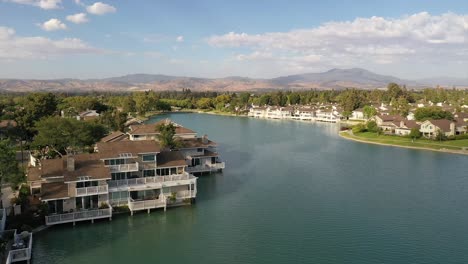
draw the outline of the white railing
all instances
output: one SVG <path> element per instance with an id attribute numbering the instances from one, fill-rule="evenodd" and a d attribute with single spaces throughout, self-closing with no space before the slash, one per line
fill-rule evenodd
<path id="1" fill-rule="evenodd" d="M 158 199 L 136 201 L 130 198 L 129 197 L 128 206 L 131 211 L 135 211 L 142 210 L 158 208 L 165 207 L 166 205 L 166 198 L 164 195 L 160 195 Z"/>
<path id="2" fill-rule="evenodd" d="M 3 232 L 5 230 L 6 220 L 7 215 L 6 214 L 6 210 L 7 209 L 4 208 L 0 209 L 1 220 L 0 221 L 0 232 Z"/>
<path id="3" fill-rule="evenodd" d="M 191 167 L 187 167 L 186 171 L 187 170 L 189 172 L 208 172 L 215 171 L 223 169 L 225 169 L 225 162 L 216 162 L 218 163 L 200 165 Z"/>
<path id="4" fill-rule="evenodd" d="M 182 174 L 163 176 L 145 177 L 130 179 L 118 180 L 108 181 L 108 184 L 110 188 L 124 187 L 129 186 L 143 185 L 160 184 L 166 182 L 186 180 L 194 179 L 195 177 L 186 172 Z"/>
<path id="5" fill-rule="evenodd" d="M 107 194 L 108 192 L 108 185 L 106 184 L 107 185 L 102 185 L 87 187 L 80 188 L 76 188 L 76 196 L 84 196 L 102 194 Z"/>
<path id="6" fill-rule="evenodd" d="M 139 163 L 137 162 L 133 163 L 127 164 L 114 165 L 111 165 L 110 168 L 111 172 L 129 172 L 138 171 L 139 169 Z"/>
<path id="7" fill-rule="evenodd" d="M 25 261 L 30 260 L 31 258 L 33 238 L 32 233 L 29 233 L 28 242 L 28 246 L 29 247 L 20 249 L 10 250 L 5 264 L 9 264 L 14 262 Z M 15 234 L 15 241 L 17 236 L 19 235 Z"/>
<path id="8" fill-rule="evenodd" d="M 196 193 L 195 190 L 183 190 L 185 191 L 180 191 L 176 193 L 176 198 L 179 199 L 194 198 L 196 197 Z"/>
<path id="9" fill-rule="evenodd" d="M 46 225 L 51 225 L 65 223 L 80 221 L 96 219 L 110 217 L 112 214 L 112 209 L 110 206 L 110 208 L 81 211 L 80 211 L 72 213 L 61 214 L 46 216 Z"/>

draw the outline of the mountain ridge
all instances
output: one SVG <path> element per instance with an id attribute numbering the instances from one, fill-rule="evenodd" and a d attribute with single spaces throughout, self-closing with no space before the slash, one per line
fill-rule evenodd
<path id="1" fill-rule="evenodd" d="M 385 88 L 389 82 L 394 82 L 412 88 L 434 87 L 438 85 L 446 86 L 450 88 L 454 85 L 468 87 L 468 79 L 443 77 L 414 80 L 401 79 L 390 75 L 378 74 L 368 70 L 360 68 L 339 69 L 335 68 L 324 72 L 296 74 L 267 79 L 261 79 L 238 76 L 230 76 L 222 78 L 209 78 L 182 76 L 175 76 L 160 74 L 151 74 L 139 73 L 99 79 L 85 79 L 67 78 L 46 80 L 34 79 L 0 79 L 0 91 L 7 92 L 20 92 L 43 91 L 65 92 L 72 90 L 76 92 L 97 91 L 111 91 L 118 92 L 152 90 L 158 91 L 169 90 L 180 90 L 187 88 L 196 91 L 249 91 L 279 89 L 293 90 L 308 89 L 338 89 L 353 88 L 368 89 Z"/>

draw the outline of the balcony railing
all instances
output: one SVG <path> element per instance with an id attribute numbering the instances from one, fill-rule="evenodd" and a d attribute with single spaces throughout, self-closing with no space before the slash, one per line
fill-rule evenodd
<path id="1" fill-rule="evenodd" d="M 162 208 L 166 206 L 166 198 L 165 196 L 161 194 L 158 199 L 136 201 L 130 198 L 129 197 L 128 205 L 129 209 L 133 212 L 134 211 L 152 209 L 158 208 Z"/>
<path id="2" fill-rule="evenodd" d="M 218 163 L 200 165 L 191 167 L 187 167 L 186 170 L 191 173 L 202 172 L 209 172 L 221 170 L 225 168 L 225 162 L 216 162 Z"/>
<path id="3" fill-rule="evenodd" d="M 5 264 L 9 264 L 15 262 L 23 261 L 27 261 L 31 259 L 32 247 L 32 242 L 33 244 L 32 237 L 33 239 L 32 233 L 29 233 L 29 235 L 27 239 L 27 247 L 19 249 L 11 250 L 10 250 Z M 15 234 L 15 239 L 17 235 L 18 236 L 19 235 Z"/>
<path id="4" fill-rule="evenodd" d="M 111 217 L 112 213 L 112 208 L 106 208 L 104 209 L 99 209 L 82 211 L 70 213 L 46 216 L 46 225 L 50 225 L 66 223 L 73 222 L 89 220 Z"/>
<path id="5" fill-rule="evenodd" d="M 112 165 L 110 167 L 109 165 L 111 172 L 131 172 L 138 171 L 139 169 L 139 163 L 137 162 L 133 163 L 116 165 Z"/>
<path id="6" fill-rule="evenodd" d="M 81 196 L 85 196 L 103 194 L 107 194 L 108 192 L 108 185 L 106 184 L 107 185 L 102 185 L 87 187 L 80 188 L 76 188 L 76 195 L 77 197 Z"/>
<path id="7" fill-rule="evenodd" d="M 187 180 L 195 179 L 195 177 L 187 172 L 181 174 L 165 176 L 144 177 L 131 179 L 118 180 L 108 181 L 108 184 L 110 188 L 126 187 L 129 187 L 141 185 L 146 185 L 153 186 L 159 184 L 163 185 L 161 184 L 168 182 L 180 181 Z"/>
<path id="8" fill-rule="evenodd" d="M 183 190 L 185 191 L 180 191 L 176 193 L 176 198 L 179 199 L 195 198 L 196 196 L 196 191 L 194 190 Z"/>

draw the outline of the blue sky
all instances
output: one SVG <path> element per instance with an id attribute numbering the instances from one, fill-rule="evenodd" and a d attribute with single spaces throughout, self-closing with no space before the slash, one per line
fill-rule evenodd
<path id="1" fill-rule="evenodd" d="M 243 76 L 265 78 L 298 73 L 325 71 L 331 68 L 361 67 L 380 73 L 406 78 L 420 78 L 440 76 L 468 77 L 468 3 L 464 1 L 268 1 L 148 1 L 139 0 L 98 2 L 81 0 L 0 0 L 0 78 L 97 78 L 136 73 L 155 73 L 203 77 Z"/>

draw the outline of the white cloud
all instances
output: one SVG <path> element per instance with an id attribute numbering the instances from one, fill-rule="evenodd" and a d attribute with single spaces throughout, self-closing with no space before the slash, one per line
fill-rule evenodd
<path id="1" fill-rule="evenodd" d="M 82 0 L 74 0 L 75 4 L 76 4 L 80 6 L 86 6 L 80 1 Z"/>
<path id="2" fill-rule="evenodd" d="M 84 13 L 78 13 L 73 15 L 69 15 L 65 18 L 69 21 L 76 24 L 80 24 L 85 23 L 89 21 L 86 14 Z"/>
<path id="3" fill-rule="evenodd" d="M 184 42 L 184 37 L 183 36 L 179 36 L 176 38 L 176 42 Z"/>
<path id="4" fill-rule="evenodd" d="M 114 13 L 116 12 L 116 8 L 108 4 L 107 4 L 100 2 L 95 2 L 93 5 L 87 6 L 86 10 L 88 11 L 86 12 L 96 15 L 103 15 L 109 13 Z"/>
<path id="5" fill-rule="evenodd" d="M 102 53 L 103 51 L 92 47 L 78 38 L 66 38 L 58 40 L 54 40 L 47 38 L 38 36 L 36 37 L 25 37 L 17 36 L 14 29 L 0 26 L 0 59 L 5 59 L 9 60 L 14 59 L 44 59 L 52 57 L 75 54 L 98 53 Z"/>
<path id="6" fill-rule="evenodd" d="M 293 65 L 298 68 L 306 69 L 315 67 L 319 64 L 333 66 L 360 65 L 364 67 L 368 63 L 377 64 L 399 63 L 399 61 L 418 60 L 422 58 L 428 58 L 434 61 L 460 60 L 455 54 L 465 54 L 465 59 L 468 59 L 466 54 L 468 41 L 468 16 L 451 13 L 432 15 L 426 12 L 422 12 L 413 15 L 396 18 L 371 17 L 367 18 L 357 18 L 351 21 L 333 22 L 328 22 L 314 28 L 293 30 L 285 32 L 271 32 L 260 34 L 253 34 L 230 32 L 226 34 L 212 36 L 206 40 L 212 47 L 227 48 L 242 51 L 241 53 L 234 56 L 237 61 L 273 61 L 281 67 Z M 251 50 L 245 55 L 245 49 Z"/>
<path id="7" fill-rule="evenodd" d="M 64 30 L 67 29 L 67 26 L 62 22 L 58 19 L 54 18 L 51 19 L 39 25 L 43 30 L 48 31 Z"/>
<path id="8" fill-rule="evenodd" d="M 49 9 L 56 9 L 61 8 L 61 0 L 6 0 L 4 1 L 20 4 L 36 6 L 37 7 L 48 10 Z"/>

